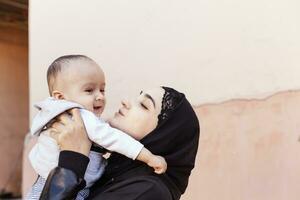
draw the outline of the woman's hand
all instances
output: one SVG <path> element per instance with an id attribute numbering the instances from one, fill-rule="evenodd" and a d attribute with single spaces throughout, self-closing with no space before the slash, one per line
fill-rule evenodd
<path id="1" fill-rule="evenodd" d="M 88 137 L 86 131 L 83 121 L 81 117 L 80 112 L 77 108 L 73 108 L 75 109 L 70 110 L 70 114 L 66 113 L 61 114 L 57 119 L 57 121 L 52 124 L 50 128 L 50 134 L 57 142 L 60 147 L 60 150 L 67 150 L 77 152 L 85 155 L 88 156 L 91 146 L 91 142 Z"/>

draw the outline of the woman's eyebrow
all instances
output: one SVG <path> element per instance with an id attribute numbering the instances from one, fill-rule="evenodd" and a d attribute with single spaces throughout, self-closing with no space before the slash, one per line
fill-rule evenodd
<path id="1" fill-rule="evenodd" d="M 155 102 L 153 98 L 148 94 L 145 94 L 145 97 L 151 100 L 154 106 L 155 109 Z"/>

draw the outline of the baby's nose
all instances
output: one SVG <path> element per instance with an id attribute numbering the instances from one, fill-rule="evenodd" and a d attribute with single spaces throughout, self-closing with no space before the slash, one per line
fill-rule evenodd
<path id="1" fill-rule="evenodd" d="M 99 91 L 96 95 L 96 100 L 104 100 L 104 95 L 100 92 Z"/>

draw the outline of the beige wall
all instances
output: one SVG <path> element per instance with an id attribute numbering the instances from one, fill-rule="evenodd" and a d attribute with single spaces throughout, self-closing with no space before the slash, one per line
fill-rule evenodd
<path id="1" fill-rule="evenodd" d="M 101 65 L 106 73 L 108 85 L 107 90 L 108 102 L 105 117 L 115 110 L 121 97 L 137 94 L 140 89 L 157 85 L 170 85 L 184 92 L 194 105 L 205 105 L 197 109 L 202 126 L 202 130 L 198 160 L 191 184 L 185 199 L 221 199 L 228 200 L 237 199 L 241 200 L 248 199 L 264 200 L 269 199 L 297 199 L 295 185 L 299 179 L 288 177 L 297 176 L 298 161 L 291 157 L 291 153 L 298 153 L 298 143 L 286 136 L 289 132 L 282 131 L 293 125 L 293 135 L 299 130 L 295 120 L 288 124 L 289 118 L 297 120 L 297 100 L 287 108 L 296 112 L 289 115 L 278 115 L 278 119 L 268 120 L 276 107 L 276 103 L 272 108 L 267 104 L 255 104 L 249 107 L 254 111 L 245 114 L 248 120 L 239 122 L 243 117 L 240 112 L 245 107 L 234 100 L 232 106 L 220 103 L 226 100 L 241 98 L 247 99 L 260 98 L 282 91 L 300 88 L 299 68 L 300 30 L 300 1 L 294 0 L 234 0 L 222 1 L 218 0 L 204 1 L 193 0 L 187 1 L 162 1 L 156 0 L 150 1 L 132 0 L 106 1 L 92 0 L 83 2 L 78 0 L 31 0 L 30 5 L 30 107 L 31 119 L 34 113 L 32 106 L 34 102 L 47 96 L 45 73 L 48 65 L 57 57 L 66 54 L 78 53 L 89 55 Z M 272 130 L 272 124 L 278 124 L 278 120 L 288 120 Z M 215 124 L 224 123 L 224 131 L 216 129 Z M 280 135 L 279 142 L 272 142 L 276 134 Z M 213 117 L 207 116 L 206 104 Z M 285 109 L 283 100 L 280 105 Z M 292 144 L 293 149 L 286 148 Z M 213 103 L 217 107 L 209 107 Z M 264 124 L 268 127 L 265 132 Z"/>
<path id="2" fill-rule="evenodd" d="M 77 53 L 87 54 L 100 63 L 106 72 L 108 85 L 107 93 L 109 102 L 106 113 L 111 113 L 118 103 L 121 96 L 135 94 L 142 88 L 163 84 L 173 86 L 185 92 L 194 104 L 223 101 L 232 98 L 265 96 L 277 91 L 289 89 L 296 89 L 300 87 L 299 70 L 300 29 L 299 25 L 300 13 L 300 0 L 234 0 L 222 1 L 218 0 L 202 1 L 195 0 L 183 1 L 178 0 L 166 1 L 154 0 L 150 1 L 132 0 L 107 1 L 91 0 L 84 3 L 79 0 L 31 0 L 30 5 L 30 77 L 30 103 L 40 99 L 47 95 L 45 76 L 47 67 L 53 59 L 64 54 Z"/>
<path id="3" fill-rule="evenodd" d="M 0 188 L 5 190 L 7 192 L 13 192 L 16 194 L 20 194 L 21 180 L 22 156 L 23 145 L 24 137 L 28 130 L 29 116 L 29 111 L 28 107 L 29 101 L 28 78 L 28 56 L 27 35 L 27 31 L 22 31 L 0 26 L 0 106 L 0 125 L 1 129 L 0 136 L 1 137 L 0 144 L 0 155 L 1 159 L 0 172 Z"/>

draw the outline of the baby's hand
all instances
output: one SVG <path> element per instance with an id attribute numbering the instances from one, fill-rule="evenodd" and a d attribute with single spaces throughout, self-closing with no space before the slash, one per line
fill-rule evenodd
<path id="1" fill-rule="evenodd" d="M 164 158 L 160 156 L 154 155 L 154 157 L 153 155 L 147 164 L 151 167 L 154 168 L 155 173 L 160 174 L 165 173 L 167 169 L 167 164 Z"/>

